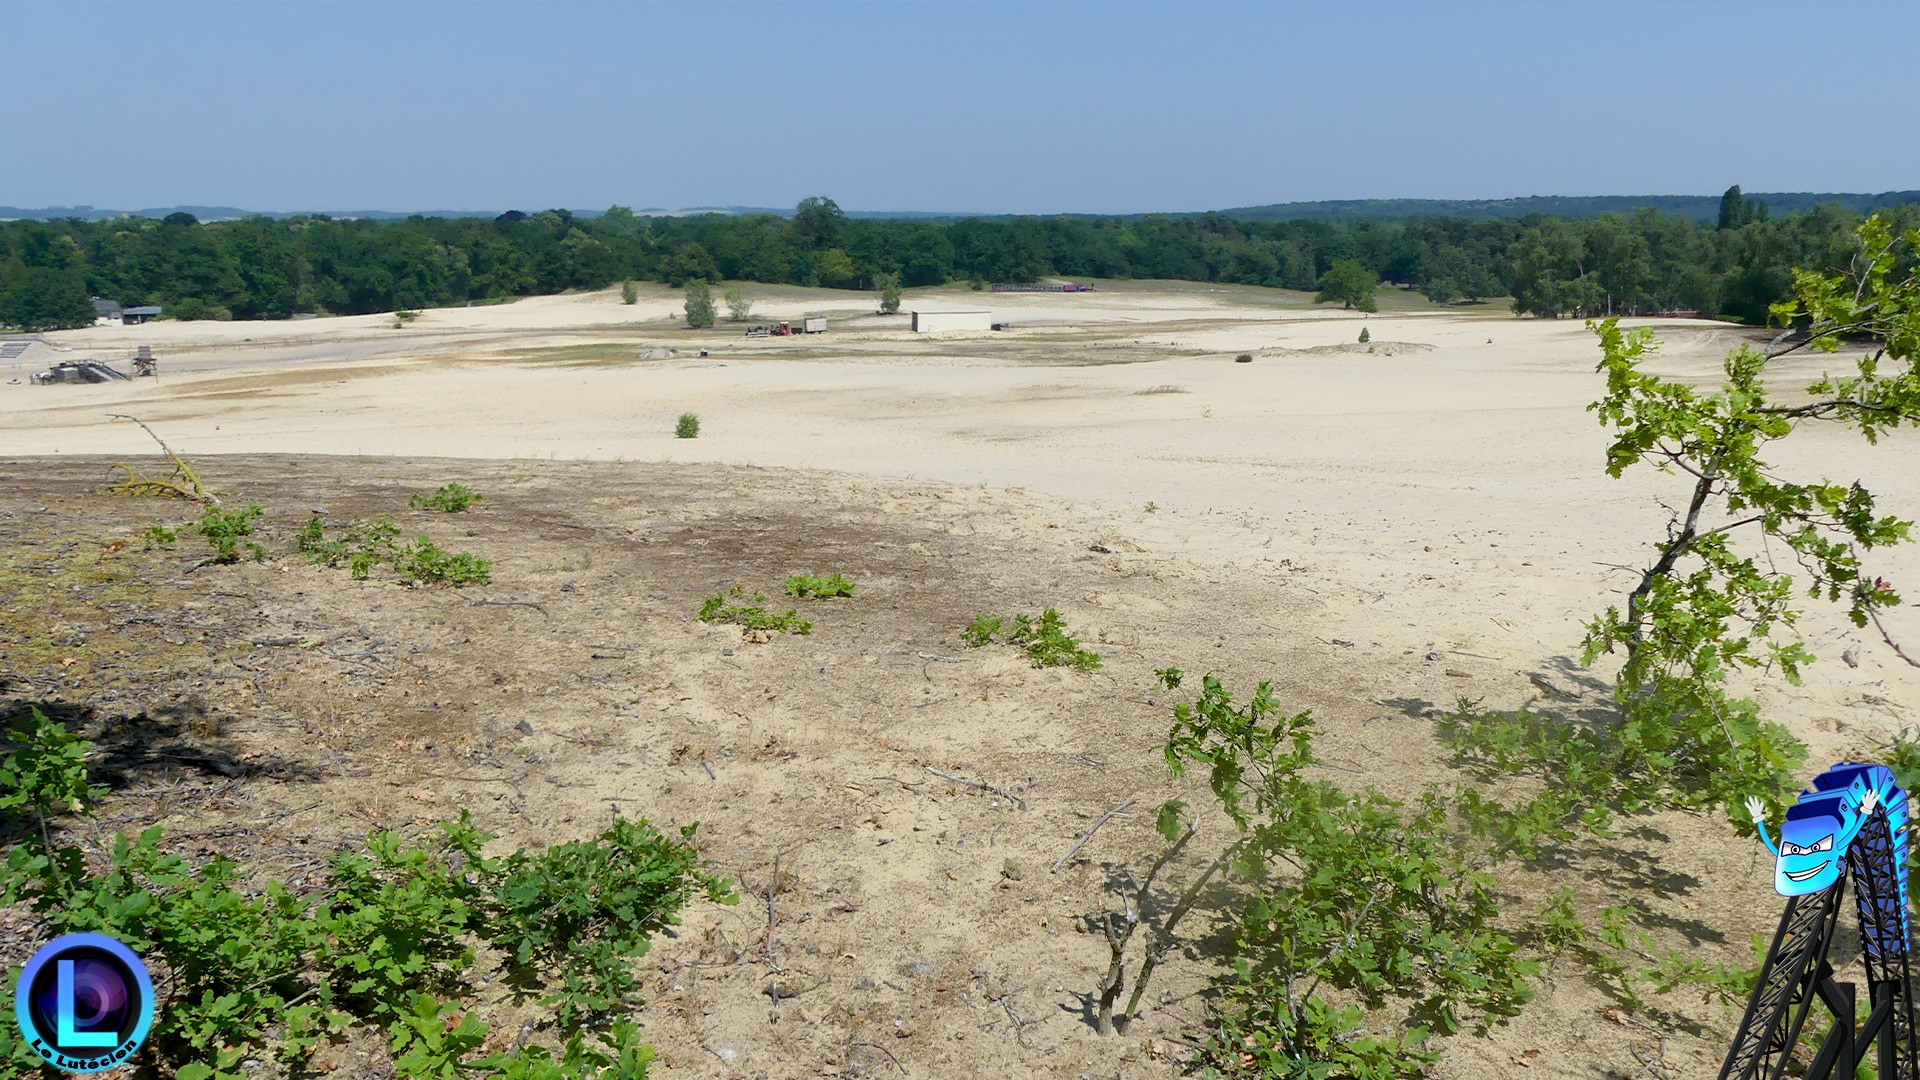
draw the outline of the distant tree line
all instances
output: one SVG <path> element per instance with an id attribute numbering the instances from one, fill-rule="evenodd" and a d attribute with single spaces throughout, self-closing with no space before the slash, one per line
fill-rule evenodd
<path id="1" fill-rule="evenodd" d="M 1440 303 L 1509 296 L 1517 313 L 1547 317 L 1650 313 L 1681 309 L 1753 322 L 1763 322 L 1768 304 L 1787 295 L 1793 267 L 1834 270 L 1846 259 L 1857 215 L 1835 205 L 1770 218 L 1735 188 L 1723 202 L 1722 222 L 1707 225 L 1654 210 L 1581 219 L 1536 215 L 1514 219 L 1447 217 L 1354 221 L 1247 221 L 1216 213 L 1190 216 L 969 218 L 946 221 L 848 218 L 829 198 L 807 199 L 791 214 L 642 217 L 619 205 L 595 218 L 554 210 L 489 218 L 413 218 L 386 222 L 305 217 L 201 223 L 183 212 L 166 218 L 0 222 L 0 324 L 31 330 L 88 325 L 93 297 L 164 306 L 170 318 L 275 319 L 302 313 L 356 314 L 604 288 L 623 281 L 747 281 L 861 289 L 1036 280 L 1045 277 L 1193 280 L 1315 291 L 1337 264 L 1354 263 L 1386 284 L 1413 289 Z M 1902 228 L 1920 224 L 1920 206 L 1890 211 Z"/>

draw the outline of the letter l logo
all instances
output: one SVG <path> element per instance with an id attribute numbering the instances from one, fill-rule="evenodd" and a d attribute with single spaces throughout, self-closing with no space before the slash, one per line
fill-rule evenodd
<path id="1" fill-rule="evenodd" d="M 116 1031 L 77 1031 L 74 1027 L 74 961 L 66 959 L 57 960 L 57 1044 L 62 1047 L 112 1047 L 120 1041 Z M 99 1019 L 97 1012 L 93 1019 Z"/>

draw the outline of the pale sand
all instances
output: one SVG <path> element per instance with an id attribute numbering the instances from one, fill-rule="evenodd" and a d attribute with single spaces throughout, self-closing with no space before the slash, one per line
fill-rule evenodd
<path id="1" fill-rule="evenodd" d="M 1605 436 L 1585 407 L 1601 392 L 1594 339 L 1579 323 L 1425 311 L 1371 316 L 1310 307 L 1300 295 L 1231 287 L 1132 285 L 1086 295 L 915 293 L 903 307 L 981 304 L 1027 328 L 1013 333 L 911 335 L 903 317 L 876 318 L 866 294 L 753 286 L 755 322 L 831 311 L 837 329 L 825 335 L 747 340 L 736 325 L 699 333 L 677 328 L 678 294 L 652 286 L 630 307 L 614 291 L 427 312 L 405 331 L 383 315 L 266 323 L 164 323 L 56 334 L 22 358 L 19 386 L 0 383 L 0 459 L 43 454 L 149 454 L 149 439 L 108 412 L 138 414 L 186 454 L 249 452 L 710 462 L 810 469 L 1016 488 L 1074 501 L 1070 511 L 1220 567 L 1301 567 L 1328 606 L 1327 625 L 1288 632 L 1402 643 L 1416 655 L 1458 649 L 1532 662 L 1569 653 L 1583 619 L 1616 597 L 1631 577 L 1604 564 L 1641 564 L 1683 486 L 1644 469 L 1616 482 L 1601 471 Z M 1819 664 L 1802 692 L 1767 691 L 1819 733 L 1857 723 L 1860 695 L 1899 703 L 1877 715 L 1905 720 L 1920 697 L 1920 680 L 1874 636 L 1819 613 L 1804 626 L 1817 651 L 1835 659 L 1846 644 L 1862 644 L 1862 667 Z M 1920 507 L 1920 440 L 1895 436 L 1876 451 L 1836 432 L 1808 430 L 1782 458 L 1866 481 L 1894 512 Z M 134 344 L 151 344 L 163 365 L 160 379 L 93 386 L 30 387 L 23 376 L 61 357 L 129 355 Z M 1742 332 L 1719 324 L 1660 321 L 1662 369 L 1710 378 Z M 1432 663 L 1399 673 L 1442 699 L 1458 688 Z M 1877 567 L 1896 583 L 1920 577 L 1920 553 L 1894 552 Z M 685 410 L 700 414 L 701 438 L 674 439 L 674 419 Z M 1780 364 L 1797 379 L 1837 360 L 1818 356 Z M 1897 612 L 1888 623 L 1920 644 L 1920 616 Z M 1474 686 L 1503 703 L 1529 688 Z M 1374 352 L 1352 343 L 1367 326 Z"/>
<path id="2" fill-rule="evenodd" d="M 1577 323 L 1408 310 L 1370 317 L 1312 308 L 1296 295 L 1203 286 L 1129 287 L 1083 296 L 936 293 L 905 304 L 988 306 L 1026 328 L 1013 332 L 914 337 L 902 317 L 873 318 L 867 296 L 762 288 L 754 322 L 829 311 L 836 330 L 821 337 L 746 340 L 735 326 L 697 334 L 674 326 L 678 296 L 652 287 L 630 308 L 612 292 L 426 313 L 405 331 L 381 315 L 270 324 L 166 324 L 50 335 L 68 354 L 35 345 L 15 373 L 0 369 L 0 469 L 29 478 L 35 454 L 155 456 L 147 436 L 107 412 L 138 414 L 188 456 L 248 452 L 720 463 L 799 470 L 784 482 L 844 498 L 865 476 L 1025 491 L 1025 498 L 970 496 L 1012 528 L 1161 558 L 1184 579 L 1301 598 L 1299 608 L 1267 618 L 1223 611 L 1211 639 L 1264 635 L 1274 644 L 1354 658 L 1356 693 L 1336 688 L 1316 707 L 1350 719 L 1472 695 L 1504 708 L 1538 697 L 1530 673 L 1599 694 L 1604 674 L 1571 667 L 1582 621 L 1618 598 L 1649 551 L 1686 485 L 1643 468 L 1618 481 L 1603 475 L 1605 434 L 1585 408 L 1602 390 L 1594 338 Z M 1920 677 L 1874 635 L 1818 607 L 1801 626 L 1819 662 L 1798 690 L 1770 680 L 1753 684 L 1765 704 L 1813 746 L 1814 764 L 1867 755 L 1915 717 Z M 1920 440 L 1900 434 L 1874 450 L 1838 432 L 1808 429 L 1775 458 L 1788 475 L 1865 481 L 1893 514 L 1920 513 Z M 1706 958 L 1744 961 L 1743 931 L 1767 929 L 1776 909 L 1756 845 L 1701 824 L 1711 850 L 1673 871 L 1701 878 L 1699 897 L 1750 897 L 1754 909 L 1698 912 L 1733 943 Z M 1483 1068 L 1504 1072 L 1505 1054 L 1592 1021 L 1594 1003 L 1562 985 L 1492 1044 L 1467 1043 Z M 162 378 L 101 386 L 30 387 L 25 375 L 63 356 L 116 359 L 150 343 L 162 361 Z M 1659 322 L 1660 370 L 1709 379 L 1745 332 L 1709 323 Z M 1369 783 L 1408 768 L 1398 748 L 1342 742 Z M 1920 580 L 1920 551 L 1894 551 L 1873 567 L 1899 585 Z M 1157 627 L 1154 603 L 1114 594 L 1101 601 Z M 1920 653 L 1920 614 L 1893 612 L 1887 625 Z M 1816 357 L 1779 365 L 1795 381 L 1839 360 Z M 699 440 L 672 438 L 681 411 L 701 415 Z M 1686 1050 L 1703 1064 L 1718 1050 L 1706 1040 Z M 1374 351 L 1352 344 L 1364 324 Z M 1839 660 L 1858 645 L 1857 669 Z"/>

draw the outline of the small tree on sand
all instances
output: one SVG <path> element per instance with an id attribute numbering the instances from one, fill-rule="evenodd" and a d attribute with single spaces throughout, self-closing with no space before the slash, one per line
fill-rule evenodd
<path id="1" fill-rule="evenodd" d="M 630 279 L 623 283 L 621 291 L 622 304 L 631 305 L 637 304 L 638 292 L 636 283 Z"/>
<path id="2" fill-rule="evenodd" d="M 899 273 L 882 273 L 877 275 L 875 279 L 881 314 L 893 314 L 898 312 L 901 301 L 901 287 Z"/>
<path id="3" fill-rule="evenodd" d="M 730 321 L 743 321 L 750 316 L 753 303 L 752 299 L 744 294 L 742 290 L 736 287 L 728 289 L 724 294 L 724 301 L 728 310 Z"/>
<path id="4" fill-rule="evenodd" d="M 685 314 L 687 325 L 691 328 L 711 328 L 716 322 L 715 308 L 709 284 L 704 279 L 694 279 L 685 285 Z"/>

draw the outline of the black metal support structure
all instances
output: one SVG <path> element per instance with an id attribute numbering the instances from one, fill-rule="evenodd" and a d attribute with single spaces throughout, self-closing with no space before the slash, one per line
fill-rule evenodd
<path id="1" fill-rule="evenodd" d="M 1920 1064 L 1916 1063 L 1915 1020 L 1903 893 L 1896 875 L 1904 874 L 1883 816 L 1870 821 L 1847 852 L 1846 871 L 1835 884 L 1820 893 L 1790 898 L 1719 1076 L 1721 1080 L 1784 1080 L 1814 1000 L 1819 999 L 1835 1020 L 1816 1049 L 1805 1080 L 1851 1080 L 1858 1064 L 1871 1061 L 1879 1080 L 1920 1080 Z M 1829 954 L 1849 880 L 1854 890 L 1867 978 L 1868 1015 L 1857 1029 L 1856 985 L 1835 981 Z"/>

